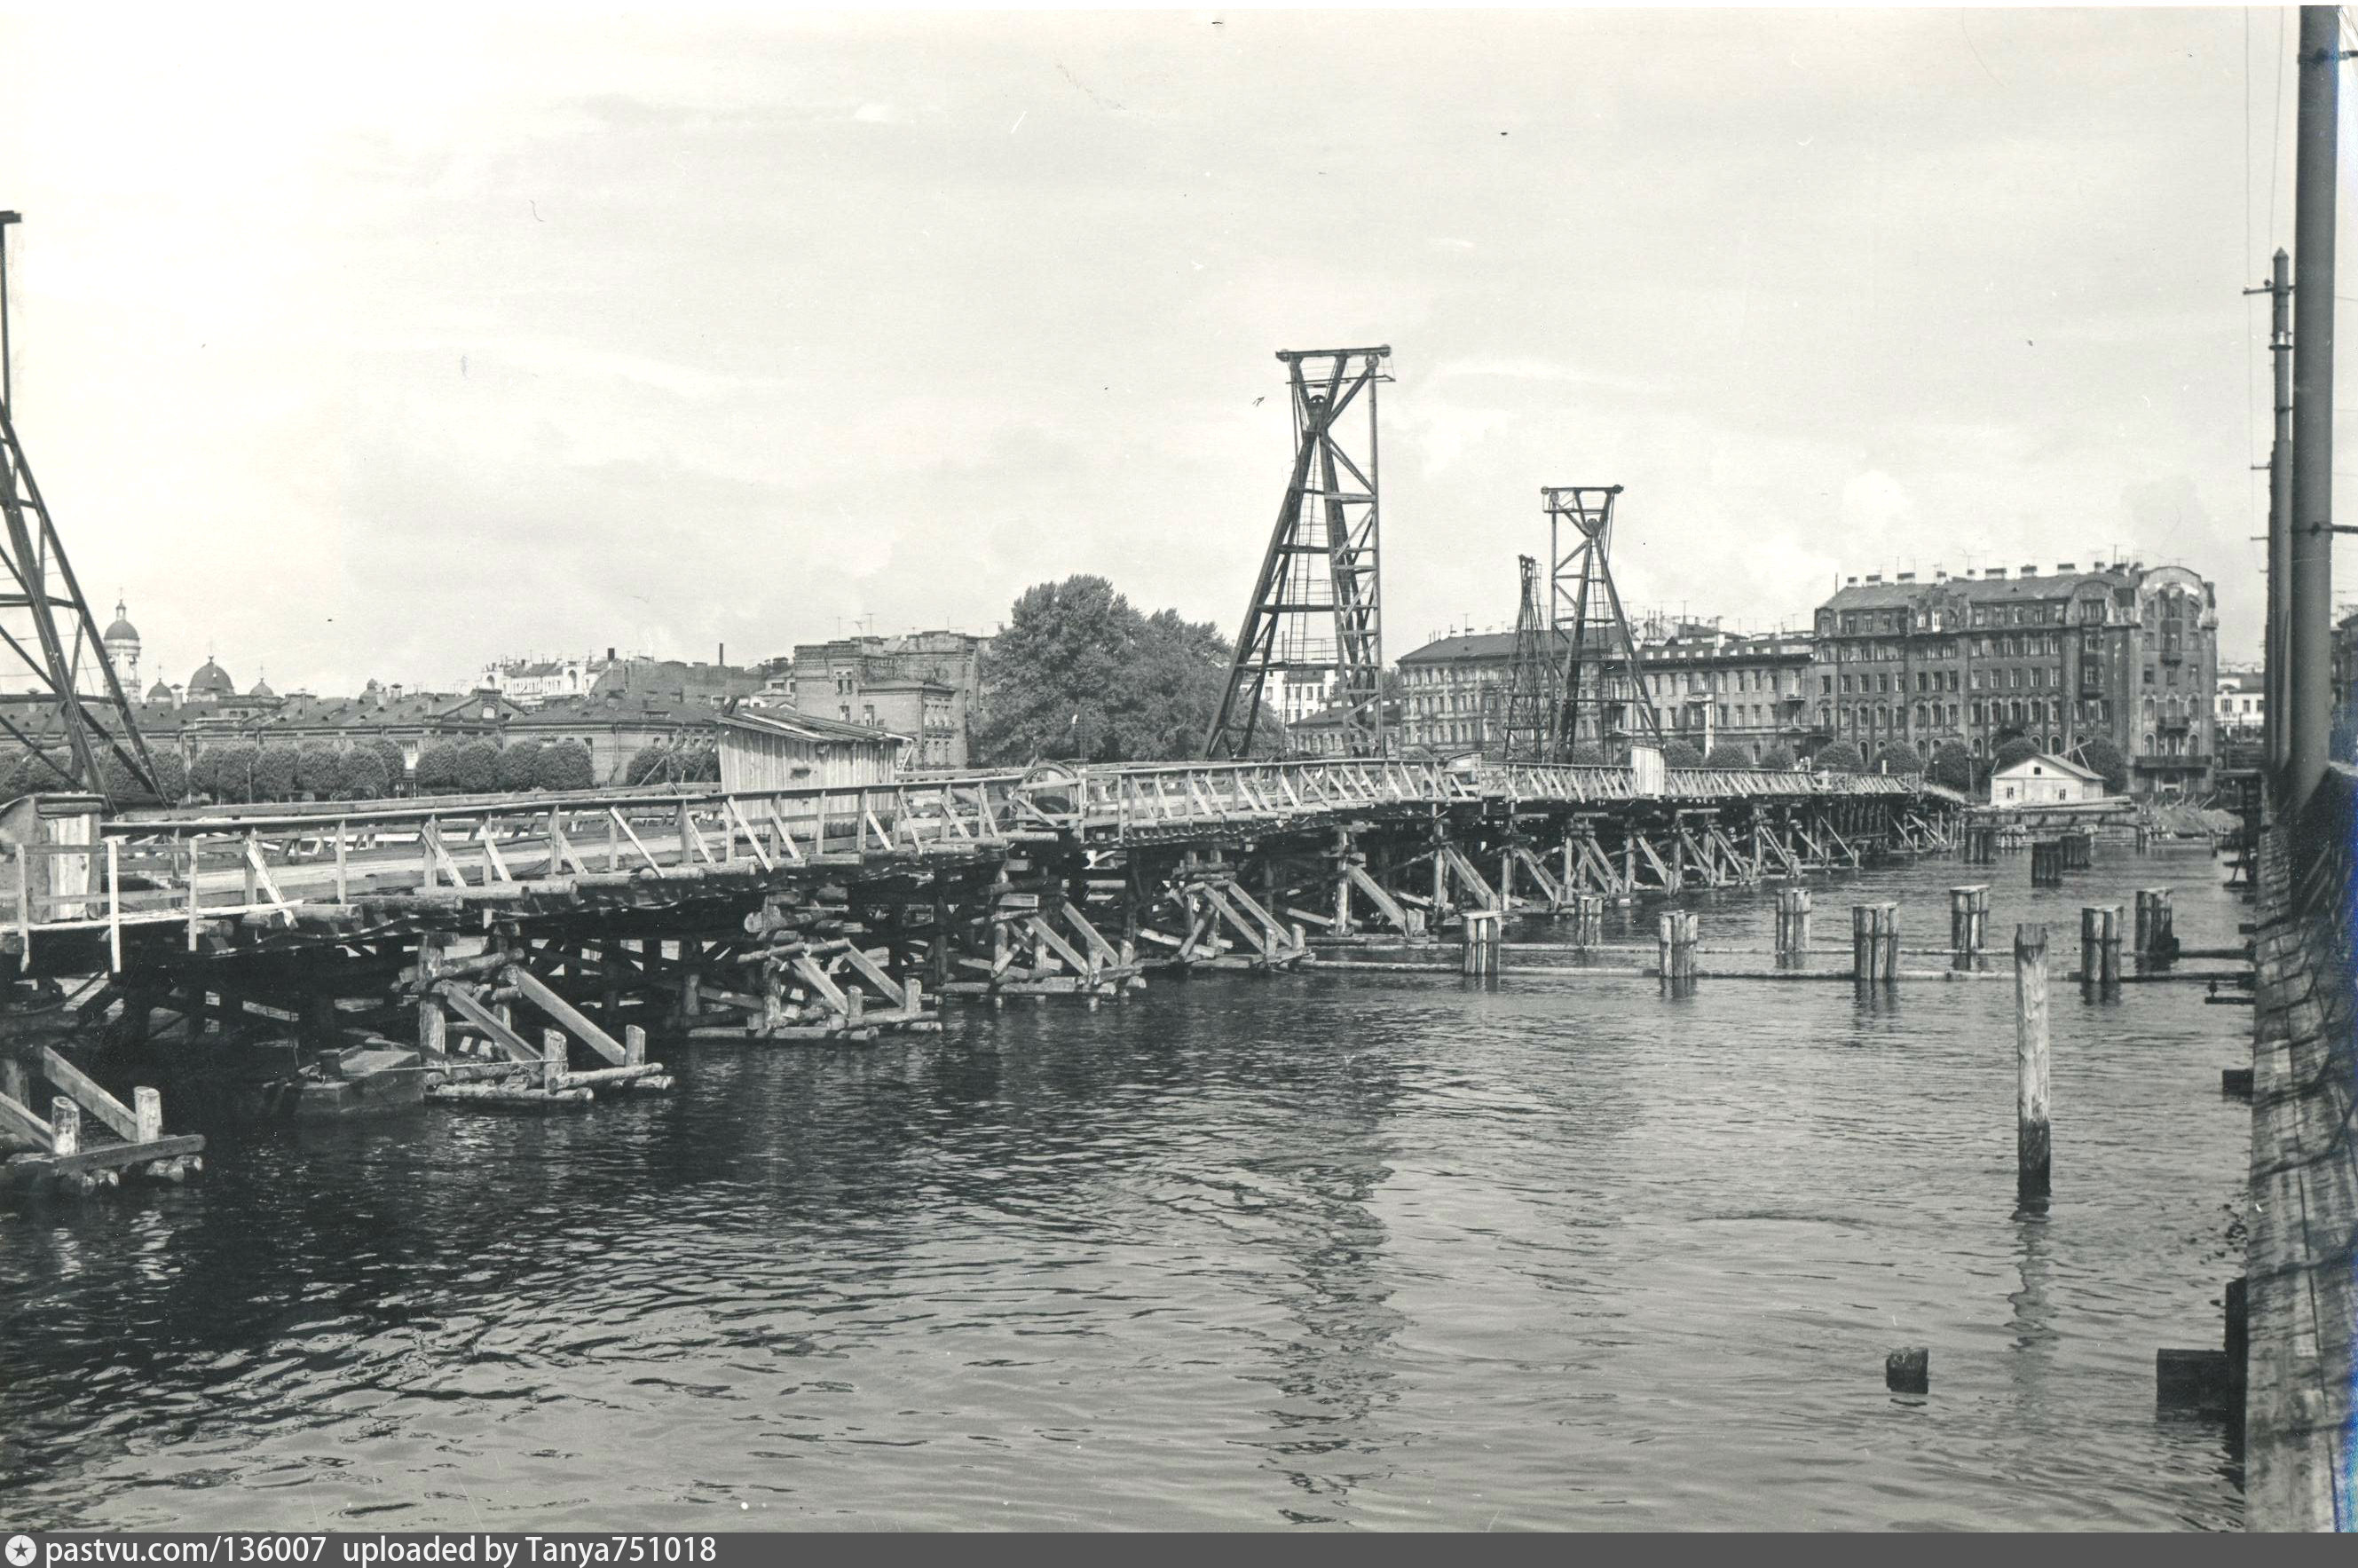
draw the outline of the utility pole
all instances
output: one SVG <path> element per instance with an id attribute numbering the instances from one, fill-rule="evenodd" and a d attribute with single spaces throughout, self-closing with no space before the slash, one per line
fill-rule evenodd
<path id="1" fill-rule="evenodd" d="M 2285 648 L 2287 763 L 2280 785 L 2285 811 L 2298 812 L 2325 775 L 2331 719 L 2331 603 L 2334 263 L 2340 47 L 2338 5 L 2304 5 L 2299 12 L 2296 194 L 2297 326 L 2294 353 L 2294 445 Z"/>
<path id="2" fill-rule="evenodd" d="M 2293 376 L 2290 262 L 2281 246 L 2275 254 L 2270 283 L 2245 294 L 2268 293 L 2272 300 L 2270 347 L 2274 386 L 2274 431 L 2268 466 L 2267 595 L 2264 637 L 2263 695 L 2264 759 L 2272 773 L 2285 767 L 2287 659 L 2285 643 L 2288 618 L 2285 600 L 2289 583 L 2289 561 L 2292 530 Z"/>

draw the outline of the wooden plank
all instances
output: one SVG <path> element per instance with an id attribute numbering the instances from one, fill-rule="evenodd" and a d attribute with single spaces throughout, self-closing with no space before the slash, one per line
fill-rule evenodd
<path id="1" fill-rule="evenodd" d="M 109 1143 L 65 1155 L 37 1153 L 17 1155 L 0 1167 L 0 1173 L 14 1178 L 57 1176 L 202 1153 L 207 1141 L 200 1134 L 173 1135 L 146 1143 Z"/>
<path id="2" fill-rule="evenodd" d="M 586 1044 L 615 1065 L 624 1065 L 628 1056 L 622 1044 L 536 977 L 520 966 L 511 965 L 502 972 L 503 980 L 556 1020 Z"/>
<path id="3" fill-rule="evenodd" d="M 849 1015 L 849 1002 L 844 993 L 807 954 L 797 954 L 792 962 L 795 973 L 824 998 L 839 1012 Z"/>
<path id="4" fill-rule="evenodd" d="M 591 869 L 572 844 L 562 827 L 563 811 L 555 807 L 550 812 L 548 834 L 550 841 L 550 874 L 562 877 L 568 869 L 581 874 L 590 874 Z"/>
<path id="5" fill-rule="evenodd" d="M 848 945 L 844 950 L 847 961 L 896 1006 L 904 1007 L 908 1004 L 904 988 L 891 979 L 857 945 Z"/>
<path id="6" fill-rule="evenodd" d="M 67 1096 L 126 1141 L 136 1138 L 140 1127 L 134 1112 L 49 1046 L 43 1046 L 40 1058 L 44 1074 Z"/>
<path id="7" fill-rule="evenodd" d="M 34 1142 L 38 1149 L 46 1151 L 51 1146 L 54 1135 L 52 1126 L 24 1105 L 4 1094 L 0 1094 L 0 1130 Z"/>
<path id="8" fill-rule="evenodd" d="M 1030 919 L 1030 926 L 1037 939 L 1044 945 L 1076 973 L 1085 975 L 1089 971 L 1088 960 L 1052 928 L 1044 919 L 1035 914 Z"/>
<path id="9" fill-rule="evenodd" d="M 516 881 L 496 846 L 492 825 L 487 820 L 481 826 L 479 835 L 479 842 L 487 865 L 486 886 L 495 881 L 500 883 L 512 884 Z"/>
<path id="10" fill-rule="evenodd" d="M 736 826 L 743 828 L 752 856 L 764 872 L 773 871 L 776 868 L 775 860 L 762 842 L 759 835 L 740 804 L 733 796 L 724 802 L 725 810 Z"/>
<path id="11" fill-rule="evenodd" d="M 471 989 L 456 980 L 443 980 L 435 988 L 460 1014 L 487 1035 L 516 1063 L 538 1065 L 543 1054 L 501 1019 L 493 1010 L 481 1001 Z"/>
<path id="12" fill-rule="evenodd" d="M 426 849 L 429 868 L 448 875 L 453 886 L 462 889 L 471 886 L 442 843 L 438 820 L 429 819 L 420 834 Z M 432 885 L 430 875 L 428 884 Z"/>
<path id="13" fill-rule="evenodd" d="M 650 868 L 660 873 L 663 868 L 622 816 L 619 807 L 608 807 L 610 829 L 618 829 Z"/>

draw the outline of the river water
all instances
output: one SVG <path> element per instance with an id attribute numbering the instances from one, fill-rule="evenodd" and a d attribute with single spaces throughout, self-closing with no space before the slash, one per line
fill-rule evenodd
<path id="1" fill-rule="evenodd" d="M 2247 1153 L 2248 1112 L 2218 1094 L 2219 1068 L 2247 1060 L 2248 1009 L 2201 1005 L 2199 987 L 2137 985 L 2098 1005 L 2055 988 L 2055 1202 L 2043 1219 L 2014 1215 L 2012 984 L 1909 984 L 1875 1001 L 1841 984 L 1703 981 L 1694 997 L 1666 1001 L 1650 980 L 1333 973 L 1170 982 L 1093 1013 L 1069 1001 L 954 1011 L 943 1035 L 855 1048 L 671 1046 L 678 1092 L 548 1119 L 421 1112 L 218 1141 L 199 1184 L 0 1211 L 0 1526 L 233 1529 L 965 1527 L 2237 1527 L 2239 1472 L 2219 1422 L 2156 1416 L 2155 1348 L 2217 1344 Z M 1849 902 L 1898 899 L 1910 944 L 1946 942 L 1946 886 L 1983 872 L 2001 946 L 2019 918 L 2053 921 L 2059 973 L 2077 959 L 2077 907 L 2168 882 L 2187 946 L 2232 946 L 2242 917 L 2207 854 L 2106 847 L 2064 892 L 2031 892 L 2025 855 L 1817 881 L 1821 941 L 1847 940 Z M 1705 943 L 1768 943 L 1772 894 L 1697 896 Z M 1903 1343 L 1931 1347 L 1930 1397 L 1887 1393 L 1882 1357 Z"/>

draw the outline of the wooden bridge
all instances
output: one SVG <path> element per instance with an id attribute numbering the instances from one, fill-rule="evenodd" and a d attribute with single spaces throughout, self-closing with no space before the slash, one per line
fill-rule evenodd
<path id="1" fill-rule="evenodd" d="M 57 1119 L 33 1114 L 29 1074 L 102 1121 L 161 1132 L 101 1095 L 100 1076 L 127 1084 L 164 1052 L 209 1049 L 256 1038 L 294 1043 L 324 1084 L 355 1054 L 378 1064 L 403 1054 L 430 1098 L 558 1105 L 669 1083 L 644 1046 L 649 1028 L 752 1040 L 869 1040 L 884 1032 L 938 1028 L 941 997 L 1119 996 L 1156 969 L 1286 970 L 1325 947 L 1431 941 L 1468 914 L 1569 914 L 1595 901 L 1799 877 L 1952 845 L 1963 799 L 1912 777 L 1335 760 L 1075 768 L 1059 765 L 847 788 L 741 792 L 656 789 L 104 815 L 92 796 L 28 796 L 0 812 L 0 947 L 18 967 L 0 1124 L 38 1162 L 60 1158 Z M 51 1071 L 71 1056 L 96 1064 L 81 1084 Z M 116 1163 L 139 1161 L 138 1140 L 125 1132 Z"/>

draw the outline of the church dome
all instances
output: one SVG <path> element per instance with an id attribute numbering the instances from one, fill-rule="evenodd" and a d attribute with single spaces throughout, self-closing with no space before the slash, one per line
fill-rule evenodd
<path id="1" fill-rule="evenodd" d="M 190 678 L 188 687 L 188 697 L 190 701 L 232 697 L 236 695 L 234 685 L 227 672 L 209 658 Z"/>
<path id="2" fill-rule="evenodd" d="M 125 606 L 120 600 L 115 608 L 115 618 L 103 634 L 103 642 L 110 645 L 123 641 L 135 645 L 140 642 L 139 634 L 125 617 Z"/>
<path id="3" fill-rule="evenodd" d="M 276 697 L 276 694 L 264 678 L 258 678 L 247 695 L 253 697 L 261 698 Z"/>
<path id="4" fill-rule="evenodd" d="M 159 679 L 146 693 L 145 700 L 151 705 L 171 706 L 174 701 L 174 693 L 168 684 Z"/>

